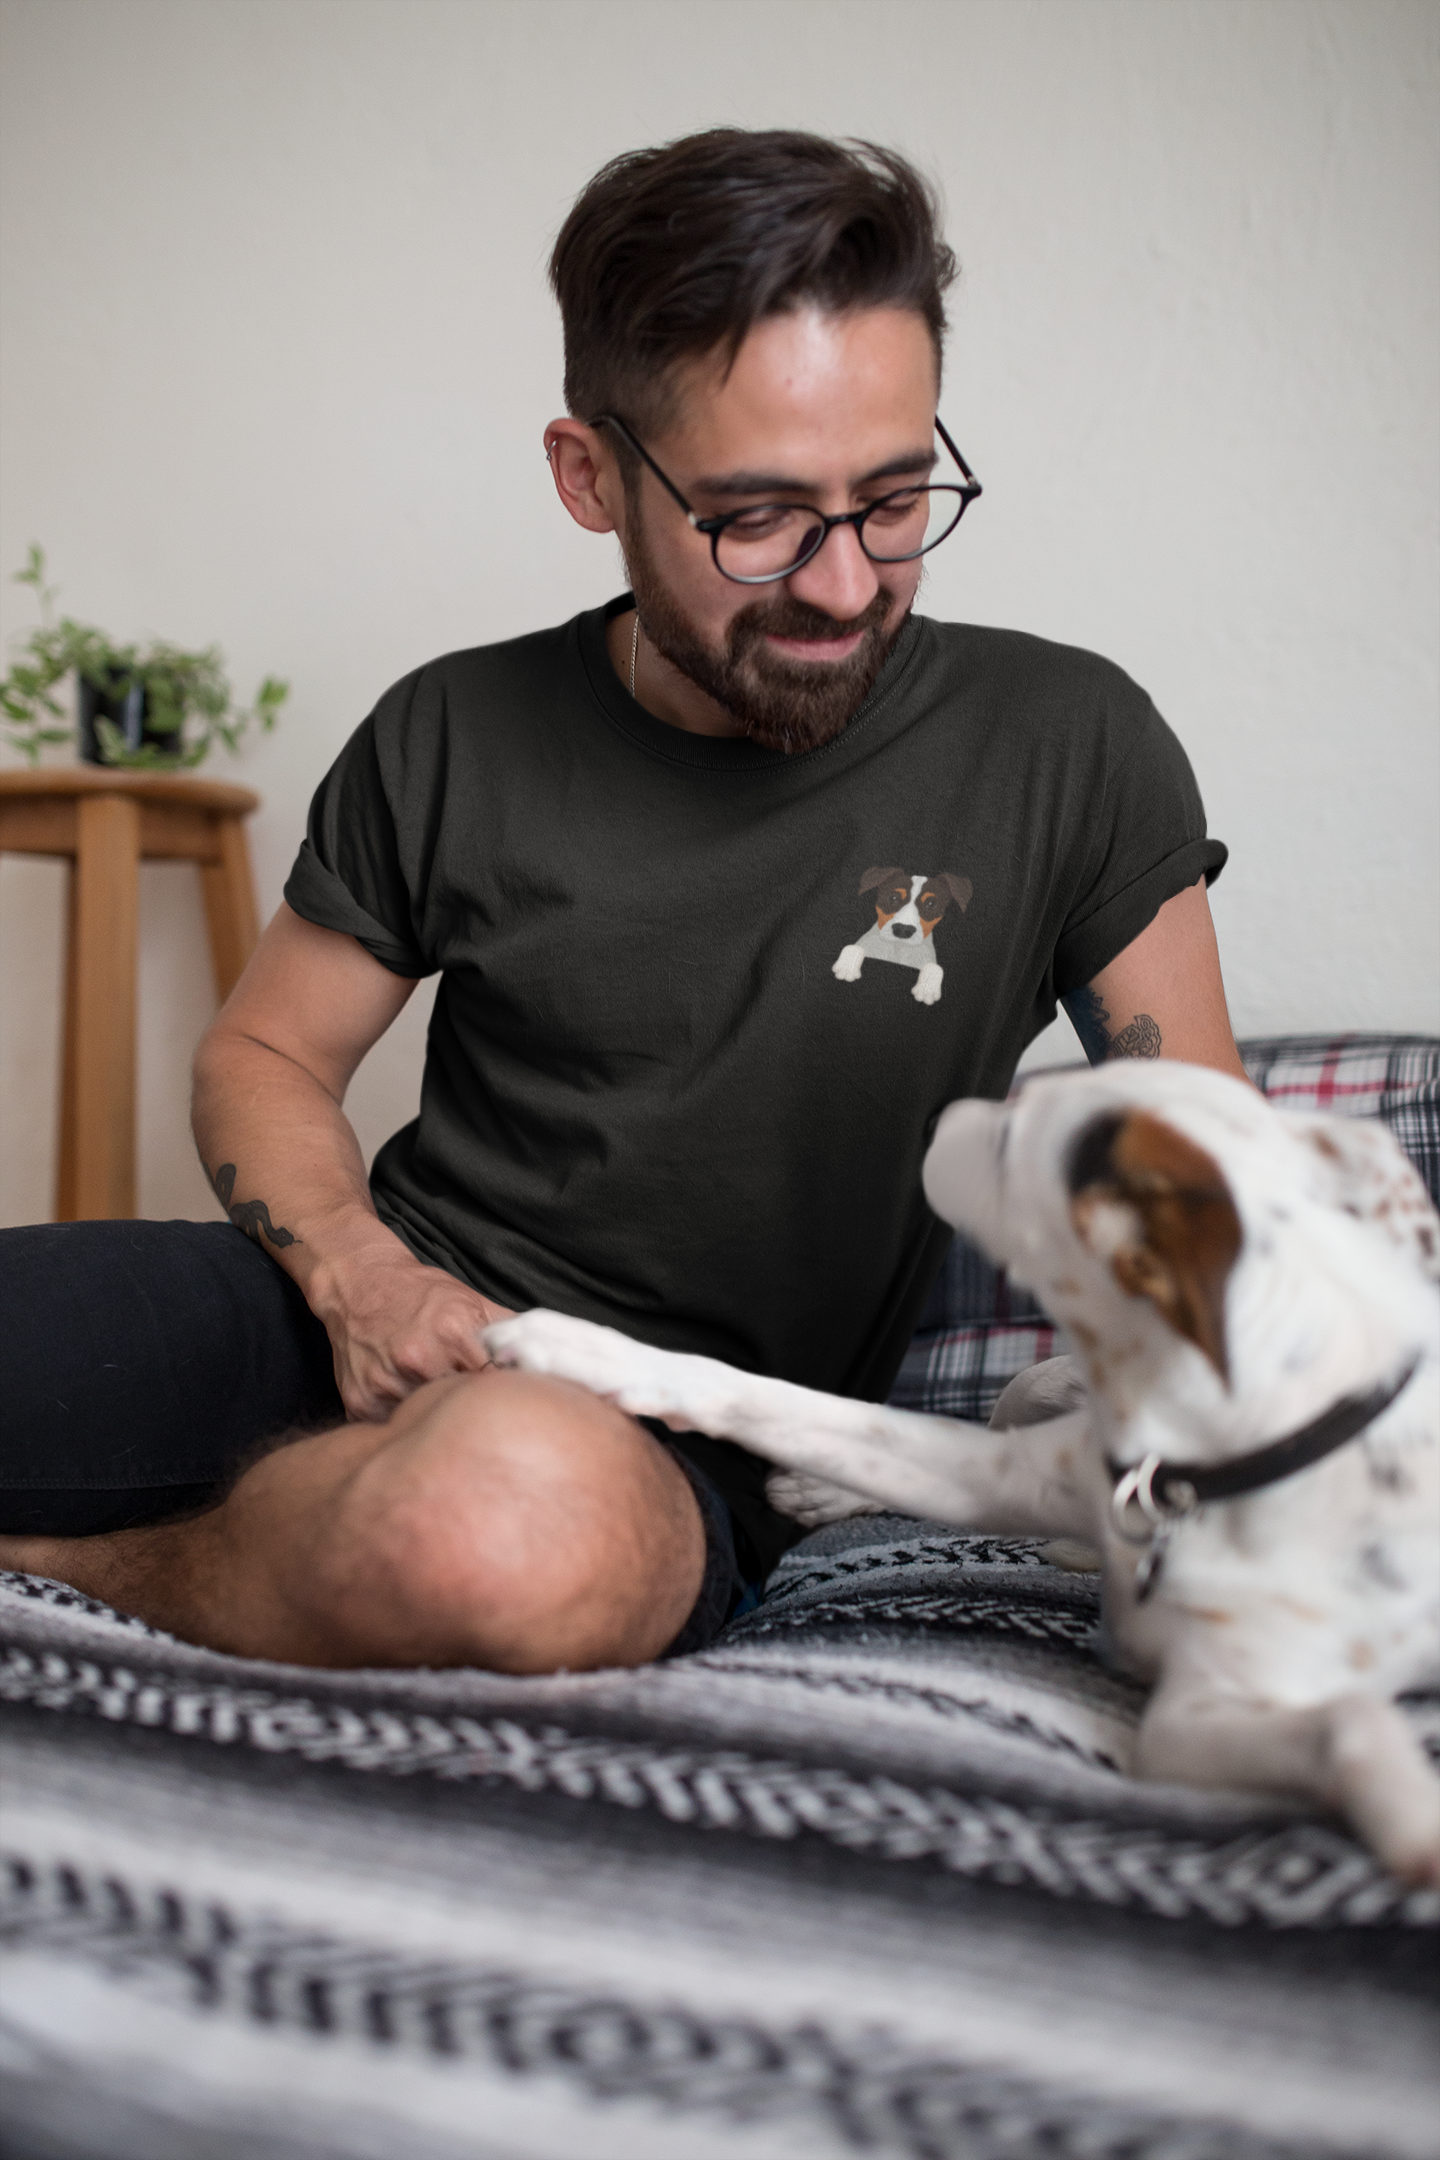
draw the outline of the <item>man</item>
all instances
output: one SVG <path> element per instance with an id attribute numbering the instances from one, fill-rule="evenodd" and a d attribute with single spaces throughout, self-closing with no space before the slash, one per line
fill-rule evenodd
<path id="1" fill-rule="evenodd" d="M 480 1330 L 510 1309 L 540 1302 L 818 1387 L 883 1398 L 947 1247 L 918 1185 L 929 1122 L 956 1095 L 1003 1095 L 1021 1051 L 1066 996 L 1092 1054 L 1167 1054 L 1238 1071 L 1204 892 L 1225 851 L 1209 840 L 1186 759 L 1141 691 L 1104 661 L 1016 635 L 925 623 L 912 613 L 925 561 L 979 491 L 938 417 L 944 290 L 954 272 L 926 186 L 898 156 L 795 134 L 720 131 L 617 160 L 590 184 L 562 230 L 551 265 L 565 330 L 567 411 L 544 435 L 559 499 L 586 530 L 619 534 L 634 592 L 561 628 L 436 661 L 389 691 L 322 782 L 284 904 L 196 1058 L 194 1133 L 234 1226 L 73 1225 L 8 1234 L 6 1314 L 16 1359 L 0 1553 L 220 1649 L 319 1663 L 473 1663 L 514 1672 L 642 1661 L 708 1640 L 795 1534 L 765 1503 L 762 1466 L 729 1445 L 647 1427 L 567 1385 L 488 1368 Z M 419 1118 L 382 1149 L 369 1182 L 342 1107 L 348 1079 L 426 973 L 441 971 Z"/>

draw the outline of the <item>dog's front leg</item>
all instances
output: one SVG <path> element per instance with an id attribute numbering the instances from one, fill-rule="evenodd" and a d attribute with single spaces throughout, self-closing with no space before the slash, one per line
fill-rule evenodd
<path id="1" fill-rule="evenodd" d="M 1099 1535 L 1090 1462 L 1090 1416 L 1086 1409 L 1018 1433 L 997 1433 L 960 1421 L 814 1393 L 778 1382 L 756 1381 L 727 1435 L 787 1468 L 808 1470 L 901 1513 L 1001 1535 L 1093 1540 Z"/>
<path id="2" fill-rule="evenodd" d="M 1343 1814 L 1391 1873 L 1415 1884 L 1440 1885 L 1440 1782 L 1414 1732 L 1394 1703 L 1353 1693 L 1303 1710 L 1257 1705 L 1162 1681 L 1147 1707 L 1137 1738 L 1135 1770 L 1141 1777 L 1196 1785 L 1236 1787 L 1303 1795 Z"/>
<path id="3" fill-rule="evenodd" d="M 740 1371 L 712 1359 L 658 1350 L 593 1324 L 538 1309 L 488 1329 L 484 1338 L 495 1360 L 578 1381 L 633 1415 L 660 1417 L 677 1430 L 694 1430 L 739 1442 L 784 1469 L 811 1473 L 904 1513 L 1002 1534 L 1094 1538 L 1098 1535 L 1088 1450 L 1089 1414 L 1084 1409 L 1012 1436 L 951 1420 L 823 1394 Z"/>

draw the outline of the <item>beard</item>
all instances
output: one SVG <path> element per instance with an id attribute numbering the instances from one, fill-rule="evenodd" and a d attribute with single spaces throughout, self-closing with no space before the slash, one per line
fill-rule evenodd
<path id="1" fill-rule="evenodd" d="M 910 612 L 892 629 L 885 628 L 894 597 L 882 588 L 862 614 L 844 623 L 780 590 L 741 609 L 729 622 L 720 652 L 705 645 L 658 574 L 633 507 L 625 555 L 639 619 L 645 636 L 663 657 L 733 716 L 747 736 L 765 748 L 794 755 L 823 746 L 841 733 L 874 684 Z M 858 632 L 864 633 L 856 649 L 840 661 L 790 661 L 771 651 L 764 641 L 771 635 L 806 640 L 833 640 Z"/>

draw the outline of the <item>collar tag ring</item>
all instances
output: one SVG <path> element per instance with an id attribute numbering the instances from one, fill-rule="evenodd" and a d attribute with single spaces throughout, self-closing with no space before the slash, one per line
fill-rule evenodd
<path id="1" fill-rule="evenodd" d="M 1190 1513 L 1197 1507 L 1197 1495 L 1193 1486 L 1186 1480 L 1172 1480 L 1163 1500 L 1154 1491 L 1155 1476 L 1164 1468 L 1163 1458 L 1153 1450 L 1125 1472 L 1117 1482 L 1112 1495 L 1112 1516 L 1117 1533 L 1129 1544 L 1150 1545 L 1157 1531 Z M 1129 1526 L 1128 1513 L 1133 1504 L 1143 1519 L 1143 1527 L 1137 1530 Z"/>

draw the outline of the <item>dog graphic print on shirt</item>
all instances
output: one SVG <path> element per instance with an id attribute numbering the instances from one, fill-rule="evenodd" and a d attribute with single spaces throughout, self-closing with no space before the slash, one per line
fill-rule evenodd
<path id="1" fill-rule="evenodd" d="M 860 894 L 875 893 L 876 922 L 857 942 L 845 945 L 831 968 L 839 982 L 857 982 L 867 959 L 886 961 L 918 971 L 911 995 L 922 1005 L 934 1005 L 941 997 L 944 971 L 935 956 L 934 930 L 952 903 L 964 913 L 973 894 L 971 879 L 947 871 L 934 874 L 914 873 L 897 866 L 867 868 L 859 887 Z"/>

